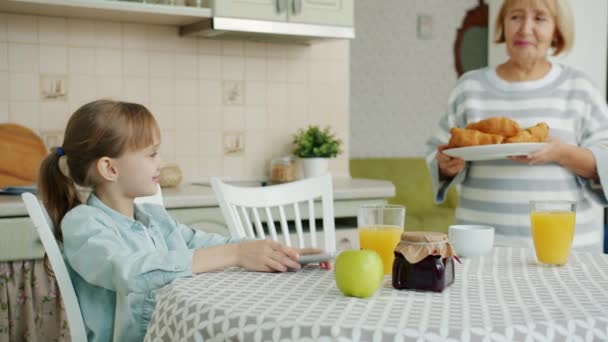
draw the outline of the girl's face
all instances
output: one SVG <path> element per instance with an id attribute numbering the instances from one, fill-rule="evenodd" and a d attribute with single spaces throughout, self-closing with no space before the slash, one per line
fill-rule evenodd
<path id="1" fill-rule="evenodd" d="M 542 1 L 520 1 L 507 9 L 503 24 L 505 40 L 508 54 L 511 59 L 517 62 L 527 63 L 546 58 L 555 35 L 556 28 L 555 21 L 549 9 Z"/>
<path id="2" fill-rule="evenodd" d="M 118 171 L 118 182 L 124 196 L 131 198 L 154 195 L 157 191 L 159 182 L 160 169 L 162 162 L 159 153 L 160 141 L 157 138 L 153 144 L 145 148 L 134 151 L 128 151 L 116 160 Z"/>

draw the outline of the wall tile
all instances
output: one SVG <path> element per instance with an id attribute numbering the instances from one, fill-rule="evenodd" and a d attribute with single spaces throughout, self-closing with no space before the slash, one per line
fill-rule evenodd
<path id="1" fill-rule="evenodd" d="M 74 110 L 84 104 L 97 99 L 97 78 L 93 76 L 81 75 L 75 75 L 71 74 L 69 77 L 69 88 L 68 99 L 70 103 L 70 110 Z"/>
<path id="2" fill-rule="evenodd" d="M 198 39 L 193 37 L 178 37 L 176 41 L 176 47 L 175 52 L 185 54 L 196 54 L 198 50 Z"/>
<path id="3" fill-rule="evenodd" d="M 272 58 L 278 58 L 282 59 L 286 58 L 286 45 L 282 44 L 274 44 L 271 43 L 267 44 L 267 57 Z"/>
<path id="4" fill-rule="evenodd" d="M 217 81 L 199 80 L 199 102 L 202 106 L 211 105 L 219 105 L 222 103 L 221 90 L 221 82 Z"/>
<path id="5" fill-rule="evenodd" d="M 288 83 L 287 86 L 287 102 L 289 105 L 300 106 L 306 105 L 308 102 L 308 88 L 306 84 L 302 83 Z"/>
<path id="6" fill-rule="evenodd" d="M 295 83 L 308 82 L 308 64 L 307 60 L 301 59 L 296 60 L 288 60 L 286 68 L 287 70 L 287 81 Z"/>
<path id="7" fill-rule="evenodd" d="M 69 47 L 69 72 L 74 74 L 91 75 L 95 74 L 95 49 L 86 47 L 82 48 L 74 47 Z"/>
<path id="8" fill-rule="evenodd" d="M 95 22 L 93 21 L 79 19 L 67 18 L 68 30 L 68 42 L 71 46 L 78 47 L 92 47 L 96 46 L 95 33 Z"/>
<path id="9" fill-rule="evenodd" d="M 245 79 L 249 81 L 265 81 L 267 76 L 266 65 L 266 60 L 263 58 L 247 58 L 245 61 L 245 68 L 246 72 Z"/>
<path id="10" fill-rule="evenodd" d="M 288 111 L 286 105 L 267 105 L 268 115 L 268 122 L 271 123 L 271 127 L 284 129 L 288 123 Z"/>
<path id="11" fill-rule="evenodd" d="M 265 82 L 256 82 L 250 81 L 246 82 L 245 95 L 245 100 L 246 99 L 245 103 L 248 105 L 266 105 L 266 96 L 267 87 Z"/>
<path id="12" fill-rule="evenodd" d="M 244 158 L 239 156 L 240 157 L 223 157 L 223 175 L 228 177 L 239 178 L 243 178 L 245 174 L 244 163 Z"/>
<path id="13" fill-rule="evenodd" d="M 199 55 L 198 60 L 198 71 L 199 79 L 217 80 L 221 79 L 221 68 L 220 57 L 216 55 Z"/>
<path id="14" fill-rule="evenodd" d="M 148 108 L 154 115 L 159 125 L 163 131 L 167 130 L 168 131 L 175 131 L 176 124 L 175 113 L 175 106 L 173 105 L 155 104 L 157 103 L 152 102 Z"/>
<path id="15" fill-rule="evenodd" d="M 204 177 L 221 176 L 223 175 L 223 163 L 221 157 L 203 157 L 199 158 L 200 164 L 199 162 L 200 167 L 199 172 L 200 177 Z"/>
<path id="16" fill-rule="evenodd" d="M 175 104 L 175 88 L 173 79 L 169 78 L 157 78 L 155 77 L 150 79 L 150 102 L 158 104 Z"/>
<path id="17" fill-rule="evenodd" d="M 122 30 L 122 46 L 124 49 L 143 50 L 147 49 L 148 33 L 148 26 L 143 24 L 127 23 L 123 23 Z"/>
<path id="18" fill-rule="evenodd" d="M 176 126 L 176 130 L 180 132 L 186 130 L 199 130 L 200 122 L 201 118 L 200 117 L 199 107 L 196 105 L 183 105 L 178 103 L 175 107 Z"/>
<path id="19" fill-rule="evenodd" d="M 13 14 L 7 14 L 8 34 L 8 42 L 29 43 L 38 43 L 38 31 L 37 18 L 34 16 L 17 15 Z"/>
<path id="20" fill-rule="evenodd" d="M 223 127 L 223 121 L 221 109 L 221 105 L 201 105 L 199 112 L 200 116 L 199 128 L 201 131 L 210 130 L 216 130 L 221 131 Z"/>
<path id="21" fill-rule="evenodd" d="M 0 42 L 0 70 L 8 70 L 9 68 L 9 58 L 8 47 L 8 43 L 4 43 Z"/>
<path id="22" fill-rule="evenodd" d="M 68 40 L 67 20 L 65 18 L 45 17 L 38 17 L 39 37 L 40 43 L 45 44 L 60 44 L 64 45 L 67 44 Z"/>
<path id="23" fill-rule="evenodd" d="M 68 59 L 67 46 L 40 45 L 40 73 L 48 73 L 63 74 L 67 73 L 67 65 Z"/>
<path id="24" fill-rule="evenodd" d="M 178 54 L 174 56 L 175 60 L 175 77 L 183 79 L 197 79 L 198 71 L 198 60 L 197 55 L 191 54 Z"/>
<path id="25" fill-rule="evenodd" d="M 244 58 L 240 57 L 223 57 L 221 60 L 222 80 L 244 80 Z"/>
<path id="26" fill-rule="evenodd" d="M 40 125 L 39 106 L 38 102 L 29 101 L 27 102 L 9 102 L 9 122 L 16 123 L 27 127 L 31 129 L 36 132 L 40 132 Z"/>
<path id="27" fill-rule="evenodd" d="M 220 42 L 219 40 L 200 38 L 198 40 L 198 50 L 199 54 L 220 55 L 221 50 L 220 47 Z"/>
<path id="28" fill-rule="evenodd" d="M 262 42 L 252 42 L 249 41 L 245 42 L 245 55 L 248 57 L 258 57 L 265 58 L 266 56 L 266 43 Z"/>
<path id="29" fill-rule="evenodd" d="M 106 21 L 96 21 L 94 24 L 94 34 L 95 38 L 96 46 L 102 48 L 122 48 L 122 27 L 121 23 L 110 22 Z"/>
<path id="30" fill-rule="evenodd" d="M 8 39 L 8 15 L 4 13 L 0 13 L 0 42 L 6 42 Z"/>
<path id="31" fill-rule="evenodd" d="M 174 77 L 174 61 L 172 53 L 162 52 L 150 52 L 149 56 L 150 70 L 150 76 L 157 77 Z"/>
<path id="32" fill-rule="evenodd" d="M 244 46 L 243 41 L 234 40 L 224 40 L 220 41 L 221 50 L 221 54 L 224 56 L 243 56 L 244 54 Z"/>
<path id="33" fill-rule="evenodd" d="M 234 106 L 229 107 L 224 105 L 222 112 L 223 118 L 223 126 L 224 130 L 229 131 L 240 131 L 245 129 L 244 107 L 240 107 Z"/>
<path id="34" fill-rule="evenodd" d="M 5 71 L 0 71 L 0 101 L 5 102 L 9 99 L 9 73 Z"/>
<path id="35" fill-rule="evenodd" d="M 158 51 L 173 52 L 177 49 L 178 31 L 178 27 L 173 26 L 152 25 L 148 27 L 148 50 Z"/>
<path id="36" fill-rule="evenodd" d="M 123 56 L 124 76 L 134 76 L 147 77 L 149 73 L 149 54 L 144 51 L 140 50 L 123 50 Z"/>
<path id="37" fill-rule="evenodd" d="M 200 149 L 200 155 L 206 157 L 221 157 L 223 153 L 223 148 L 222 135 L 220 131 L 201 131 L 199 135 Z"/>
<path id="38" fill-rule="evenodd" d="M 175 142 L 176 132 L 169 130 L 165 127 L 161 125 L 161 144 L 160 151 L 161 157 L 164 162 L 169 163 L 175 162 Z M 160 121 L 159 118 L 154 111 L 157 121 Z"/>
<path id="39" fill-rule="evenodd" d="M 198 158 L 194 157 L 183 157 L 177 156 L 176 161 L 180 168 L 182 172 L 183 179 L 190 179 L 188 180 L 199 178 L 199 170 L 200 164 Z"/>
<path id="40" fill-rule="evenodd" d="M 69 117 L 69 113 L 68 104 L 65 102 L 52 101 L 54 102 L 40 102 L 40 118 L 41 130 L 47 131 L 48 130 L 64 130 Z"/>
<path id="41" fill-rule="evenodd" d="M 267 65 L 267 80 L 273 82 L 287 82 L 287 67 L 286 60 L 282 59 L 269 59 Z"/>
<path id="42" fill-rule="evenodd" d="M 268 104 L 277 105 L 287 104 L 287 84 L 283 83 L 268 83 Z"/>
<path id="43" fill-rule="evenodd" d="M 9 43 L 9 70 L 12 72 L 39 72 L 39 46 L 37 45 L 16 43 Z"/>
<path id="44" fill-rule="evenodd" d="M 39 100 L 39 77 L 37 73 L 10 73 L 9 77 L 10 95 L 10 101 L 35 101 Z"/>
<path id="45" fill-rule="evenodd" d="M 122 77 L 110 76 L 97 76 L 97 89 L 96 93 L 98 98 L 111 98 L 119 100 L 125 100 L 124 96 L 123 83 Z"/>
<path id="46" fill-rule="evenodd" d="M 176 137 L 176 157 L 194 157 L 199 155 L 199 134 L 198 130 L 180 130 Z M 197 167 L 198 170 L 198 164 Z"/>
<path id="47" fill-rule="evenodd" d="M 122 54 L 121 50 L 113 49 L 98 48 L 95 52 L 96 56 L 96 74 L 102 77 L 111 75 L 112 76 L 117 76 L 122 75 Z"/>
<path id="48" fill-rule="evenodd" d="M 145 77 L 124 77 L 123 81 L 124 85 L 124 98 L 128 101 L 142 104 L 149 103 L 149 79 Z"/>
<path id="49" fill-rule="evenodd" d="M 198 105 L 198 97 L 199 93 L 198 88 L 198 80 L 186 79 L 188 80 L 178 79 L 175 82 L 175 103 L 185 105 Z"/>
<path id="50" fill-rule="evenodd" d="M 0 101 L 0 122 L 9 122 L 9 117 L 10 119 L 9 112 L 9 103 L 6 101 Z"/>
<path id="51" fill-rule="evenodd" d="M 266 106 L 246 106 L 245 109 L 245 114 L 246 130 L 248 131 L 253 130 L 257 130 L 266 129 L 268 125 L 267 114 Z"/>

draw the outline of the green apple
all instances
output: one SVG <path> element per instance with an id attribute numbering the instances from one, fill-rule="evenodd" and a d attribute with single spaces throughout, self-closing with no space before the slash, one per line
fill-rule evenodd
<path id="1" fill-rule="evenodd" d="M 365 298 L 373 295 L 383 280 L 384 274 L 384 269 L 382 259 L 375 251 L 369 250 L 346 250 L 339 254 L 334 265 L 335 271 L 335 277 L 337 286 L 344 295 Z"/>

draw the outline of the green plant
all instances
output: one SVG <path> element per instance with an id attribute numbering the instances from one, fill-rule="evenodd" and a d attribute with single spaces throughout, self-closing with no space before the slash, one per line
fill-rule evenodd
<path id="1" fill-rule="evenodd" d="M 303 158 L 328 158 L 335 157 L 341 153 L 342 153 L 341 147 L 342 141 L 339 139 L 331 132 L 329 126 L 322 130 L 317 126 L 310 126 L 305 129 L 299 129 L 293 139 L 294 148 L 293 153 L 297 156 Z"/>

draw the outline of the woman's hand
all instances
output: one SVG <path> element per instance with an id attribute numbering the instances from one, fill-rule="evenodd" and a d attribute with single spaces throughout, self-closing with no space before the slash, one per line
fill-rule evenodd
<path id="1" fill-rule="evenodd" d="M 289 269 L 298 270 L 302 267 L 298 264 L 299 255 L 298 250 L 284 245 L 278 242 L 267 240 L 253 240 L 251 241 L 245 241 L 238 244 L 237 253 L 237 265 L 251 271 L 272 272 L 284 272 Z"/>
<path id="2" fill-rule="evenodd" d="M 540 164 L 544 164 L 548 163 L 553 162 L 561 163 L 563 151 L 564 151 L 567 145 L 557 138 L 553 137 L 549 137 L 547 140 L 547 145 L 543 148 L 537 151 L 531 153 L 526 156 L 514 156 L 508 158 L 514 161 L 531 165 Z"/>
<path id="3" fill-rule="evenodd" d="M 442 152 L 449 147 L 446 143 L 443 145 L 439 145 L 437 150 L 436 159 L 437 159 L 440 173 L 441 176 L 445 178 L 451 178 L 464 170 L 466 165 L 465 161 L 461 158 L 456 157 L 452 157 Z"/>

